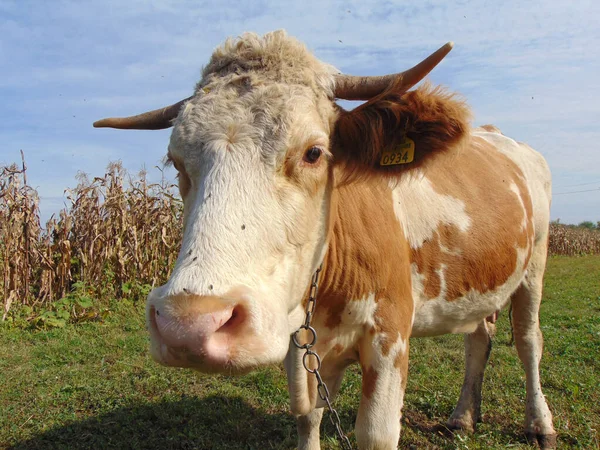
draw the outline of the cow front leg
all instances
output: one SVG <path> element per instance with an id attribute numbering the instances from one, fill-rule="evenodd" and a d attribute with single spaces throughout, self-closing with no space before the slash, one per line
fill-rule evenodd
<path id="1" fill-rule="evenodd" d="M 320 425 L 324 410 L 325 402 L 318 398 L 317 385 L 315 376 L 306 372 L 309 396 L 316 399 L 316 408 L 311 411 L 307 414 L 297 416 L 298 446 L 300 450 L 320 450 Z M 330 395 L 330 401 L 333 403 L 339 391 L 345 372 L 345 367 L 337 367 L 329 372 L 322 372 L 323 381 L 326 385 Z"/>
<path id="2" fill-rule="evenodd" d="M 355 432 L 359 450 L 380 450 L 397 449 L 401 426 L 401 413 L 407 376 L 408 360 L 408 339 L 402 337 L 410 335 L 399 333 L 397 339 L 393 344 L 387 339 L 374 338 L 369 345 L 362 345 L 359 358 L 363 374 L 362 379 L 362 394 L 356 422 Z"/>
<path id="3" fill-rule="evenodd" d="M 299 450 L 320 450 L 320 425 L 323 414 L 323 408 L 315 408 L 310 413 L 303 415 L 297 417 L 298 445 Z"/>
<path id="4" fill-rule="evenodd" d="M 453 413 L 447 422 L 447 426 L 451 429 L 462 429 L 470 432 L 474 431 L 478 421 L 480 421 L 481 395 L 482 386 L 485 368 L 490 354 L 492 343 L 487 321 L 483 320 L 474 332 L 469 334 L 465 334 L 464 340 L 465 348 L 465 376 L 459 400 Z"/>

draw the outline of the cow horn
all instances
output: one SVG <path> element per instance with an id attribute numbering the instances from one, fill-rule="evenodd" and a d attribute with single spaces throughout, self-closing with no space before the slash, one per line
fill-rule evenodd
<path id="1" fill-rule="evenodd" d="M 133 116 L 120 118 L 107 118 L 99 120 L 93 123 L 93 126 L 97 128 L 106 127 L 123 129 L 157 130 L 172 127 L 172 119 L 176 118 L 182 106 L 194 96 L 191 96 L 172 105 Z"/>
<path id="2" fill-rule="evenodd" d="M 380 94 L 395 81 L 401 79 L 399 89 L 406 91 L 423 79 L 452 49 L 454 45 L 453 42 L 448 42 L 418 64 L 411 68 L 405 71 L 400 73 L 381 76 L 356 76 L 340 74 L 335 77 L 335 97 L 348 100 L 368 100 Z"/>

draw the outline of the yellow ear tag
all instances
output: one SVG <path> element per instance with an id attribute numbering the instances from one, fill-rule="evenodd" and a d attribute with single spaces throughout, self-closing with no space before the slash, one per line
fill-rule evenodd
<path id="1" fill-rule="evenodd" d="M 407 137 L 393 150 L 383 152 L 380 161 L 380 166 L 388 166 L 404 164 L 411 163 L 414 159 L 415 145 L 413 140 Z"/>

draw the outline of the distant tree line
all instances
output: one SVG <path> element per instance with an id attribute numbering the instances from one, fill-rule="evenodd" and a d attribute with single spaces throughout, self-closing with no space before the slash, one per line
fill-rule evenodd
<path id="1" fill-rule="evenodd" d="M 595 223 L 592 221 L 583 221 L 578 224 L 561 224 L 560 219 L 561 218 L 559 218 L 552 221 L 551 222 L 552 224 L 561 225 L 568 227 L 575 228 L 582 228 L 590 230 L 596 230 L 600 231 L 600 220 Z"/>

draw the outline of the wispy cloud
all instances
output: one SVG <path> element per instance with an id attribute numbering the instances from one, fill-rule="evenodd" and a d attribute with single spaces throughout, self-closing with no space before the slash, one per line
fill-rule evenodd
<path id="1" fill-rule="evenodd" d="M 98 175 L 110 160 L 120 158 L 131 171 L 157 164 L 165 153 L 169 131 L 128 133 L 92 129 L 91 123 L 102 116 L 134 113 L 167 104 L 189 95 L 213 49 L 227 37 L 251 31 L 262 33 L 283 27 L 300 39 L 320 58 L 351 74 L 378 74 L 402 70 L 447 41 L 456 41 L 455 51 L 431 74 L 431 79 L 465 95 L 474 110 L 477 124 L 492 122 L 509 135 L 532 145 L 546 156 L 554 173 L 555 192 L 572 183 L 600 180 L 599 124 L 600 118 L 600 88 L 596 79 L 600 70 L 600 3 L 586 0 L 576 3 L 554 1 L 457 2 L 425 1 L 412 4 L 389 1 L 367 2 L 356 0 L 281 2 L 273 0 L 226 2 L 183 0 L 129 0 L 32 2 L 15 0 L 0 2 L 0 72 L 0 137 L 2 144 L 0 164 L 18 160 L 21 147 L 26 152 L 30 168 L 29 179 L 47 195 L 59 197 L 66 186 L 73 186 L 77 169 Z M 600 192 L 556 196 L 552 215 L 571 222 L 598 218 Z"/>

